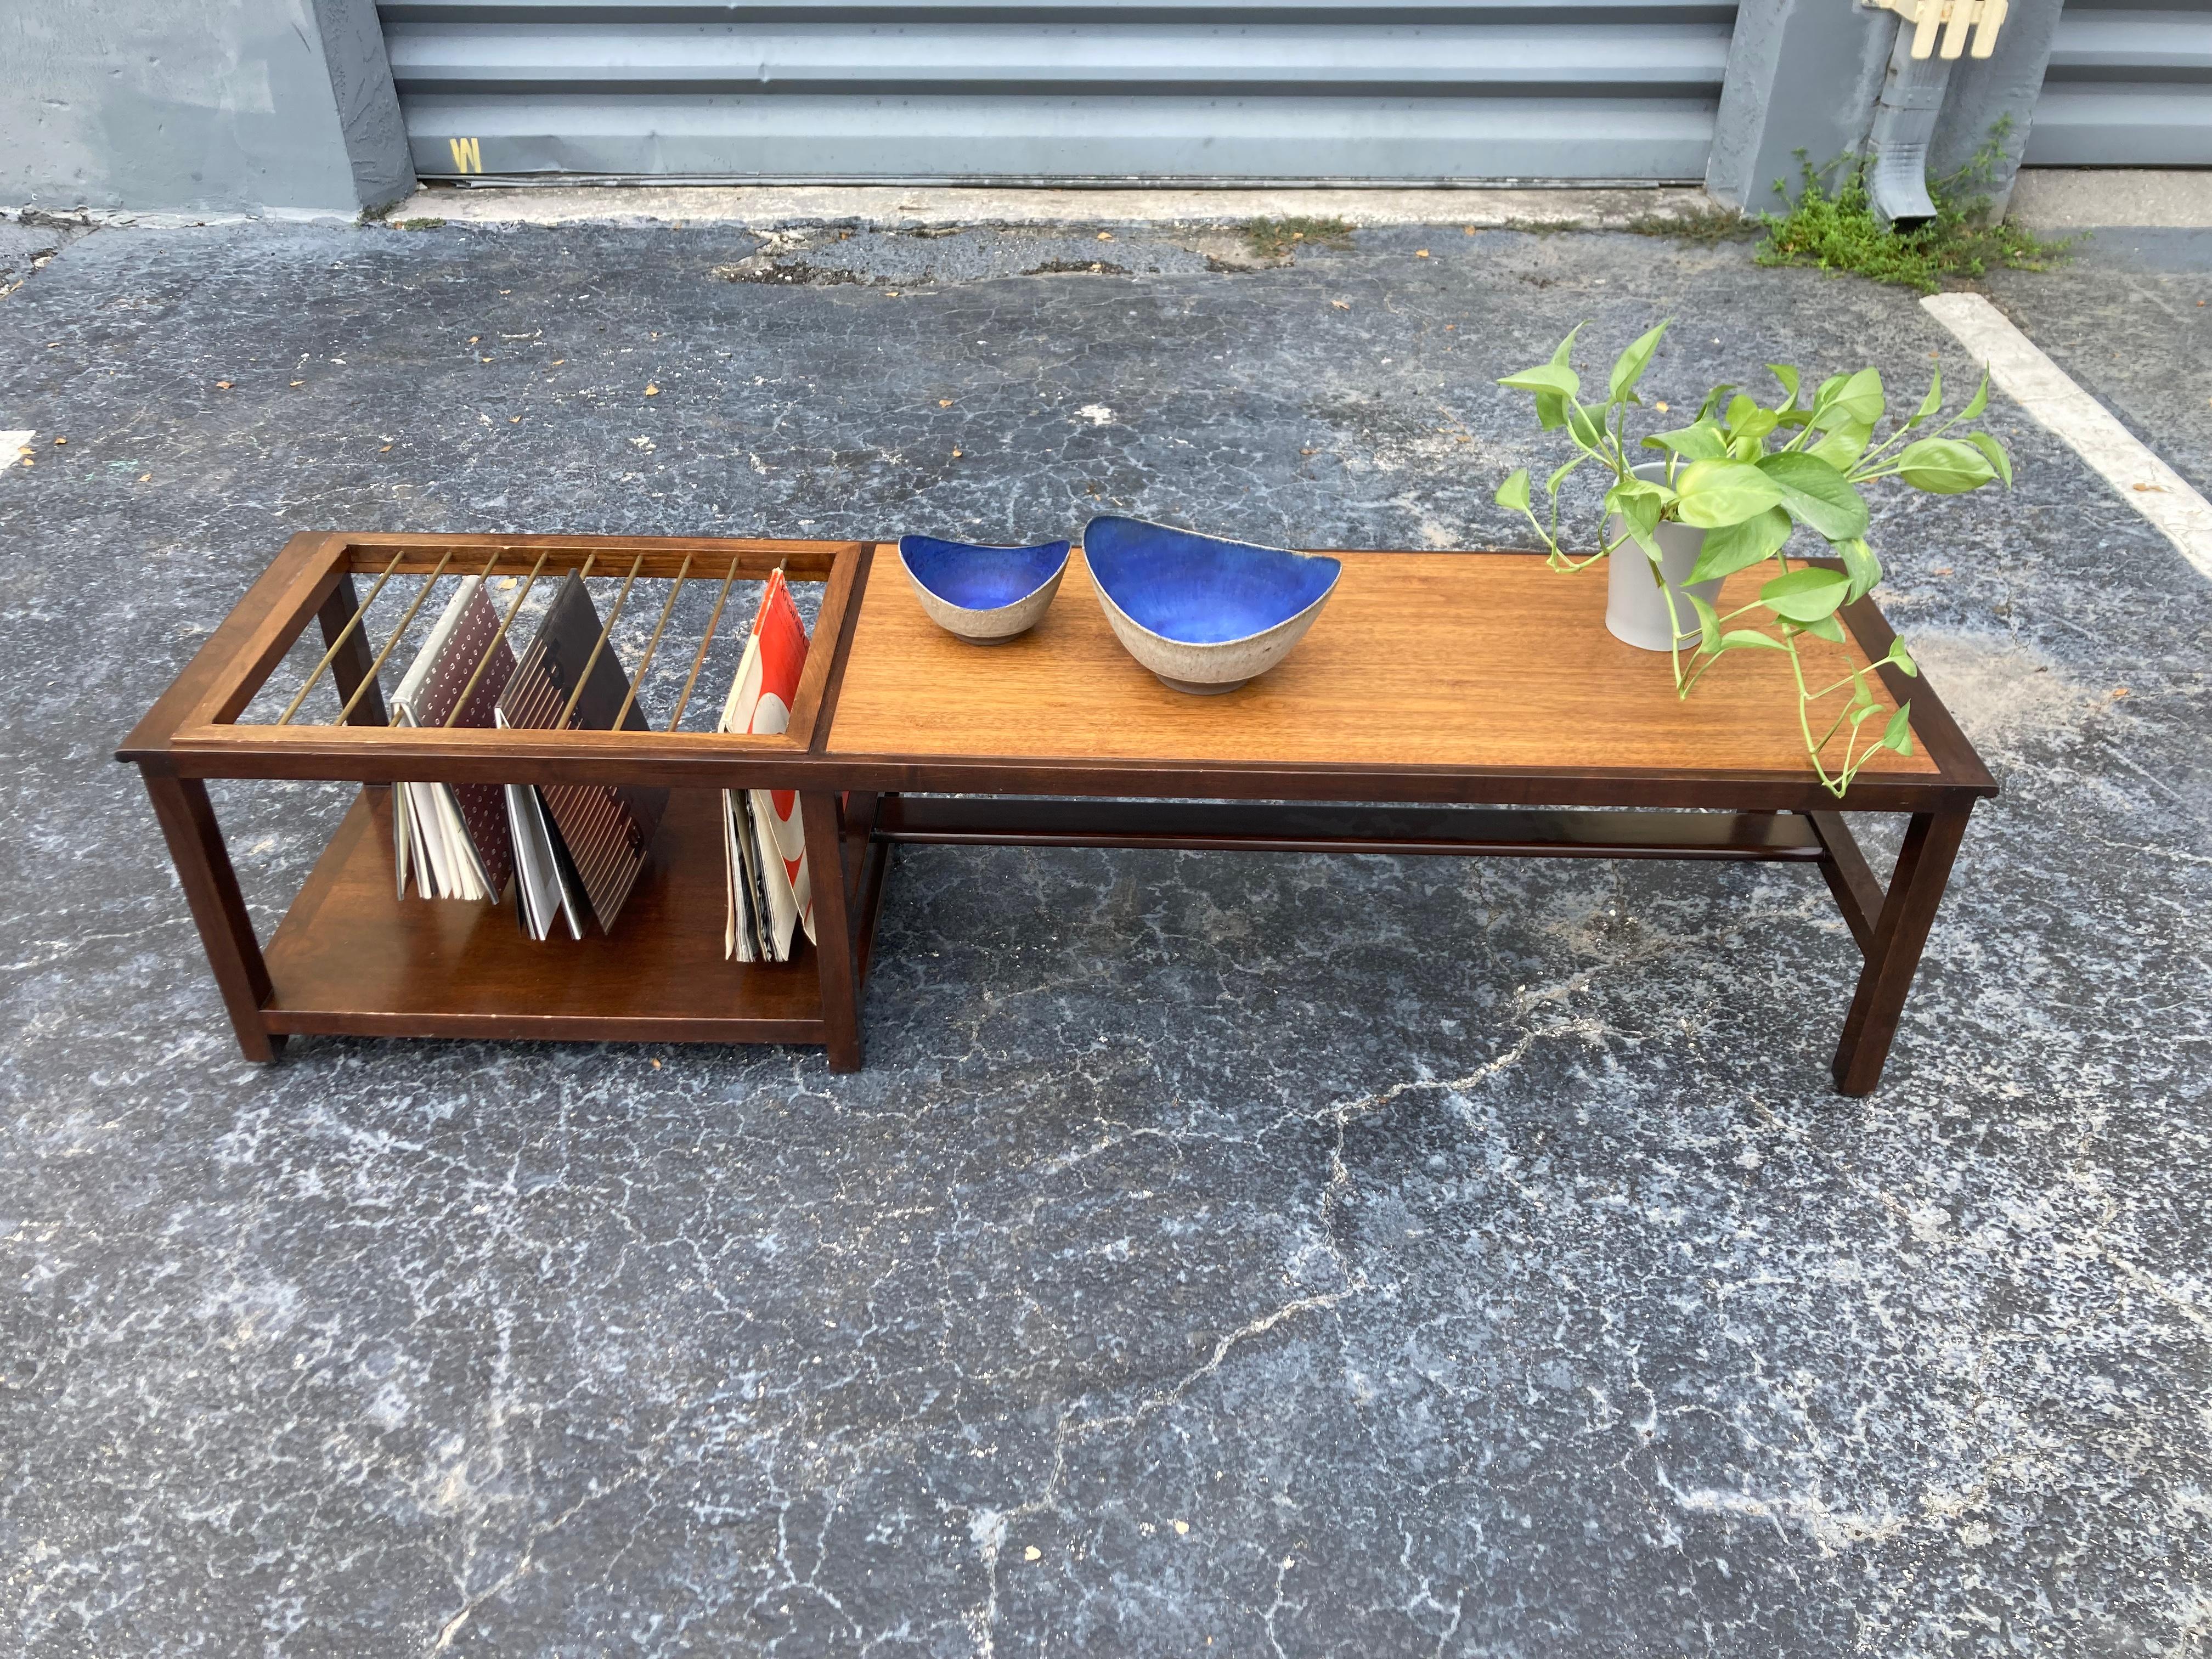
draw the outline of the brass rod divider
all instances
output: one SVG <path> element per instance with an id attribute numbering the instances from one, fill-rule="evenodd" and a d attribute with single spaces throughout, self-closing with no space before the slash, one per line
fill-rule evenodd
<path id="1" fill-rule="evenodd" d="M 276 722 L 279 726 L 289 723 L 313 687 L 328 668 L 405 555 L 405 549 L 397 550 L 365 598 L 356 605 L 355 611 Z"/>
<path id="2" fill-rule="evenodd" d="M 378 683 L 378 676 L 387 656 L 402 638 L 451 560 L 453 550 L 448 549 L 423 584 L 373 662 L 367 674 L 341 709 L 337 724 L 343 724 L 368 686 Z"/>
<path id="3" fill-rule="evenodd" d="M 620 709 L 614 720 L 612 730 L 622 731 L 628 714 L 638 696 L 656 652 L 658 644 L 688 575 L 689 568 L 695 556 L 687 553 L 665 602 Z"/>
<path id="4" fill-rule="evenodd" d="M 526 581 L 511 605 L 493 639 L 486 647 L 445 724 L 451 726 L 466 706 L 494 655 L 506 637 L 523 604 L 526 599 L 550 555 L 550 550 L 540 554 Z"/>
<path id="5" fill-rule="evenodd" d="M 642 562 L 641 553 L 636 556 L 599 635 L 564 708 L 556 729 L 565 730 L 592 672 L 626 603 L 626 599 Z"/>
<path id="6" fill-rule="evenodd" d="M 733 559 L 720 592 L 668 729 L 671 732 L 678 730 L 704 663 L 730 591 L 739 569 L 739 560 Z"/>

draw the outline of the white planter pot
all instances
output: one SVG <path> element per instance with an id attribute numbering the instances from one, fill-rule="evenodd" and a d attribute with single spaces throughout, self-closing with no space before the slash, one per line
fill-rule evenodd
<path id="1" fill-rule="evenodd" d="M 1722 582 L 1717 580 L 1686 586 L 1683 585 L 1700 554 L 1705 532 L 1676 523 L 1662 522 L 1654 534 L 1663 556 L 1658 571 L 1635 541 L 1626 541 L 1608 559 L 1608 599 L 1606 619 L 1608 631 L 1626 643 L 1647 650 L 1667 653 L 1677 643 L 1687 648 L 1699 638 L 1694 610 L 1684 595 L 1692 594 L 1710 604 L 1716 603 Z M 1676 637 L 1657 577 L 1662 570 L 1674 593 L 1674 615 L 1685 631 Z M 1626 535 L 1626 528 L 1617 514 L 1606 518 L 1603 533 L 1608 546 Z M 1665 481 L 1665 464 L 1655 463 L 1635 467 L 1635 476 L 1653 482 Z"/>

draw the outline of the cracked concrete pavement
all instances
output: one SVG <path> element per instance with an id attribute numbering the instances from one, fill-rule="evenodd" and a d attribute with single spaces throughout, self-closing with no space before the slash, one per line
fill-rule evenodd
<path id="1" fill-rule="evenodd" d="M 898 859 L 866 1002 L 868 1069 L 834 1079 L 812 1051 L 301 1041 L 273 1068 L 240 1061 L 134 778 L 105 755 L 289 533 L 301 528 L 1060 535 L 1108 507 L 1289 544 L 1480 546 L 1517 539 L 1490 489 L 1549 449 L 1493 380 L 1590 317 L 1590 360 L 1673 314 L 1648 390 L 1674 400 L 1790 360 L 1818 374 L 1876 362 L 1901 396 L 1972 369 L 1908 295 L 1650 238 L 1391 227 L 1264 261 L 1214 228 L 802 231 L 568 226 L 99 231 L 0 303 L 0 426 L 34 429 L 33 467 L 0 471 L 8 791 L 0 1420 L 0 1626 L 17 1652 L 1474 1655 L 2189 1655 L 2212 1629 L 2203 919 L 2212 909 L 2207 585 L 2057 441 L 1996 401 L 2020 478 L 2010 496 L 1882 498 L 1883 604 L 2005 786 L 1972 830 L 1883 1089 L 1840 1100 L 1825 1073 L 1857 958 L 1815 875 L 1793 869 L 927 848 Z M 332 788 L 270 784 L 219 794 L 254 916 L 272 926 L 343 801 Z M 2077 270 L 1996 285 L 2014 314 L 2097 304 Z M 2186 440 L 2179 410 L 2134 407 L 2161 447 Z"/>

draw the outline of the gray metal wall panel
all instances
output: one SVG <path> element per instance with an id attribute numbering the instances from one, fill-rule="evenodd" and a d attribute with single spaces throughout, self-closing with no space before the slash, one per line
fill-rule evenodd
<path id="1" fill-rule="evenodd" d="M 2029 135 L 2025 161 L 2034 166 L 2212 166 L 2212 0 L 2194 0 L 2159 7 L 2084 4 L 2076 0 L 2063 10 Z"/>
<path id="2" fill-rule="evenodd" d="M 1696 179 L 1703 175 L 1732 27 L 1734 6 L 1693 0 L 1516 0 L 1449 7 L 1364 1 L 1309 7 L 1255 1 L 968 0 L 701 8 L 619 0 L 398 0 L 380 9 L 417 171 L 426 175 L 572 173 L 700 178 L 1092 180 L 1133 179 Z"/>

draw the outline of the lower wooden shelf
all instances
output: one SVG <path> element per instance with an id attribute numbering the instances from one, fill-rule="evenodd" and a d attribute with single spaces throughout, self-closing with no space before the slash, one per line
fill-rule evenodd
<path id="1" fill-rule="evenodd" d="M 261 1011 L 269 1032 L 558 1040 L 822 1043 L 826 1040 L 817 963 L 805 940 L 789 964 L 744 964 L 724 960 L 722 935 L 726 906 L 719 791 L 681 790 L 672 793 L 647 866 L 611 935 L 533 942 L 523 935 L 513 907 L 396 897 L 388 789 L 369 787 L 355 802 L 264 952 L 272 989 Z"/>

